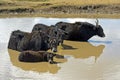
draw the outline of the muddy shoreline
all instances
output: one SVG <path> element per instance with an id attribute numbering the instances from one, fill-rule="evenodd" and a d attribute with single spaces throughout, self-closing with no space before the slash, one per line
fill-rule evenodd
<path id="1" fill-rule="evenodd" d="M 78 6 L 72 5 L 61 5 L 53 6 L 45 8 L 34 8 L 36 7 L 32 8 L 31 7 L 27 8 L 22 7 L 18 8 L 10 8 L 12 9 L 8 8 L 9 9 L 5 8 L 1 8 L 0 11 L 0 17 L 26 17 L 24 16 L 29 17 L 57 17 L 61 18 L 66 17 L 76 17 L 91 18 L 97 18 L 95 17 L 100 18 L 120 18 L 120 4 L 107 5 L 103 4 L 105 5 L 101 4 L 102 5 L 98 4 L 100 5 L 82 5 Z M 40 6 L 48 6 L 52 4 L 40 4 L 42 5 L 37 5 Z M 0 4 L 0 6 L 4 6 L 6 4 L 2 5 L 4 4 Z M 10 3 L 9 5 L 11 5 Z"/>

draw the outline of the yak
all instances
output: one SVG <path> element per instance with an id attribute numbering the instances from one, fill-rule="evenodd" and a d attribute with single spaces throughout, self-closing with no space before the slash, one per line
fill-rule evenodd
<path id="1" fill-rule="evenodd" d="M 50 53 L 52 52 L 40 51 L 32 51 L 28 50 L 30 51 L 24 51 L 19 54 L 18 60 L 22 62 L 48 62 L 52 64 L 57 62 L 53 61 L 53 57 L 60 58 L 62 58 L 63 60 L 64 56 L 58 54 Z"/>
<path id="2" fill-rule="evenodd" d="M 56 23 L 55 27 L 56 26 L 59 26 L 57 27 L 67 32 L 68 34 L 65 38 L 66 40 L 81 41 L 87 41 L 92 37 L 96 35 L 98 35 L 100 37 L 105 37 L 105 35 L 102 27 L 101 26 L 100 24 L 99 26 L 99 22 L 97 19 L 96 24 L 97 25 L 90 24 L 92 23 L 84 22 L 77 22 L 73 23 L 61 22 Z"/>
<path id="3" fill-rule="evenodd" d="M 40 23 L 36 24 L 35 24 L 32 30 L 32 32 L 35 31 L 41 31 L 39 30 L 46 32 L 44 33 L 48 34 L 54 38 L 58 39 L 57 40 L 58 45 L 59 43 L 63 44 L 64 37 L 67 35 L 67 32 L 61 29 L 56 26 L 53 25 L 49 26 L 42 24 L 38 24 Z"/>
<path id="4" fill-rule="evenodd" d="M 11 49 L 19 51 L 23 51 L 30 50 L 37 51 L 42 50 L 46 51 L 51 48 L 53 52 L 54 52 L 58 51 L 55 49 L 57 49 L 57 45 L 53 44 L 50 43 L 57 42 L 57 41 L 51 39 L 49 35 L 46 34 L 42 31 L 34 31 L 31 33 L 24 32 L 19 30 L 15 30 L 17 31 L 13 31 L 10 37 L 9 43 L 8 44 L 8 48 Z M 52 46 L 49 46 L 50 45 Z"/>

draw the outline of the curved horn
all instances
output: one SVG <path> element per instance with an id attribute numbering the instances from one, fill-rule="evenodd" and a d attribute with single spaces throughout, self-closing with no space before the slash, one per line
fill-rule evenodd
<path id="1" fill-rule="evenodd" d="M 99 27 L 99 20 L 97 18 L 95 22 L 96 23 L 96 27 Z"/>

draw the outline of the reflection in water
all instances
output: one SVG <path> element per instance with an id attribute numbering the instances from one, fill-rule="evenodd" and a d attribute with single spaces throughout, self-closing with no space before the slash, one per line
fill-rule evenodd
<path id="1" fill-rule="evenodd" d="M 95 62 L 96 61 L 98 57 L 102 54 L 103 50 L 105 47 L 104 45 L 94 46 L 88 42 L 81 42 L 69 41 L 65 41 L 65 45 L 64 43 L 62 51 L 61 49 L 57 50 L 60 52 L 57 52 L 65 55 L 71 55 L 75 58 L 82 58 L 80 59 L 88 58 L 92 56 L 96 57 L 95 58 Z M 67 46 L 67 50 L 66 48 Z"/>
<path id="2" fill-rule="evenodd" d="M 65 42 L 62 48 L 61 49 L 59 45 L 59 50 L 57 51 L 60 51 L 56 54 L 69 55 L 71 55 L 75 58 L 82 58 L 80 59 L 88 58 L 92 56 L 96 57 L 95 58 L 95 62 L 97 59 L 101 54 L 102 53 L 105 46 L 103 45 L 98 46 L 94 46 L 91 44 L 87 42 L 81 42 L 69 41 L 65 41 Z M 19 62 L 18 59 L 19 52 L 9 49 L 8 50 L 10 57 L 10 59 L 13 65 L 21 68 L 24 70 L 28 71 L 29 70 L 40 72 L 49 72 L 53 74 L 57 73 L 59 69 L 60 71 L 61 67 L 60 67 L 56 64 L 49 64 L 48 62 L 44 62 L 32 63 Z M 55 58 L 55 61 L 59 62 L 63 61 L 62 62 L 61 64 L 66 61 L 66 59 L 60 60 Z"/>
<path id="3" fill-rule="evenodd" d="M 30 70 L 40 72 L 49 72 L 53 74 L 57 73 L 60 68 L 57 64 L 49 64 L 48 62 L 44 62 L 32 63 L 19 62 L 18 58 L 19 54 L 20 53 L 14 50 L 8 49 L 8 52 L 10 56 L 10 59 L 13 65 L 21 68 L 24 70 L 29 71 Z M 62 60 L 62 62 L 65 62 L 67 60 Z M 55 60 L 57 60 L 56 58 Z M 59 61 L 60 61 L 60 60 L 59 59 Z"/>

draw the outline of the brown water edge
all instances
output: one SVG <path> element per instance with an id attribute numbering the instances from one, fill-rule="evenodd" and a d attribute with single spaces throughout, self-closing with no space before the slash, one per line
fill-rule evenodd
<path id="1" fill-rule="evenodd" d="M 99 14 L 95 13 L 82 13 L 76 14 L 72 13 L 68 14 L 70 13 L 59 13 L 61 14 L 57 13 L 46 13 L 42 14 L 38 13 L 40 14 L 36 13 L 31 14 L 29 13 L 25 13 L 11 14 L 6 14 L 2 13 L 1 15 L 0 13 L 0 18 L 7 18 L 20 17 L 41 17 L 52 18 L 50 17 L 55 18 L 106 18 L 115 19 L 119 19 L 120 18 L 120 14 L 103 14 L 97 13 Z"/>
<path id="2" fill-rule="evenodd" d="M 99 58 L 103 51 L 103 50 L 105 47 L 104 45 L 94 46 L 91 44 L 87 42 L 83 42 L 67 41 L 66 39 L 63 46 L 59 46 L 58 49 L 57 55 L 58 54 L 59 54 L 63 55 L 68 56 L 68 55 L 74 57 L 74 59 L 85 59 L 90 57 L 93 56 L 95 57 L 95 63 L 98 57 Z M 8 49 L 8 51 L 10 58 L 11 62 L 14 66 L 19 67 L 24 70 L 27 71 L 35 71 L 44 73 L 47 72 L 54 74 L 58 73 L 58 71 L 63 67 L 60 67 L 56 64 L 50 64 L 47 62 L 43 62 L 31 63 L 19 62 L 18 60 L 18 56 L 20 52 L 14 50 Z M 61 62 L 60 64 L 64 63 L 66 62 L 67 64 L 67 60 L 65 59 L 58 59 L 54 58 L 55 61 Z M 48 50 L 49 52 L 51 51 L 49 50 Z M 69 59 L 69 58 L 70 57 L 66 58 Z M 64 67 L 64 64 L 63 65 Z"/>

